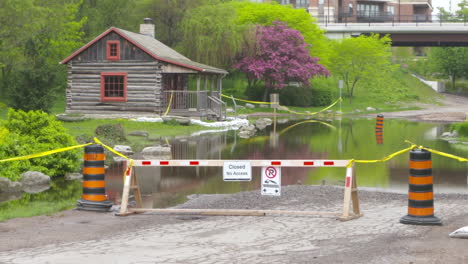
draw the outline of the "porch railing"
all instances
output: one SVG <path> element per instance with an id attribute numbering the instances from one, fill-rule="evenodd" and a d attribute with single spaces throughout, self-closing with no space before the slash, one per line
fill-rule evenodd
<path id="1" fill-rule="evenodd" d="M 171 103 L 169 113 L 175 113 L 181 115 L 196 115 L 202 117 L 206 116 L 210 110 L 217 115 L 217 118 L 225 118 L 225 105 L 222 101 L 219 96 L 219 92 L 211 92 L 211 96 L 208 91 L 186 91 L 172 90 L 162 91 L 161 109 L 164 110 L 169 106 L 169 102 Z"/>

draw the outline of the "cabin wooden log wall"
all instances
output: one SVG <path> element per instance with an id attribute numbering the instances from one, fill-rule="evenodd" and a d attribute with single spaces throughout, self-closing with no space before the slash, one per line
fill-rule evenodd
<path id="1" fill-rule="evenodd" d="M 68 81 L 67 98 L 67 112 L 95 111 L 129 111 L 160 112 L 160 103 L 162 84 L 162 80 L 161 63 L 154 62 L 116 62 L 108 63 L 104 62 L 100 63 L 69 63 L 69 71 L 71 74 Z M 101 72 L 122 72 L 127 73 L 127 97 L 126 102 L 101 102 Z"/>

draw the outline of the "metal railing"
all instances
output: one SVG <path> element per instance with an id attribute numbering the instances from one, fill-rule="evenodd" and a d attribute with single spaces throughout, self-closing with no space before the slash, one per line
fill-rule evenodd
<path id="1" fill-rule="evenodd" d="M 325 15 L 316 17 L 318 23 L 326 27 L 330 25 L 338 25 L 352 23 L 358 23 L 372 25 L 386 24 L 390 23 L 395 26 L 402 24 L 412 24 L 416 25 L 423 24 L 430 24 L 439 25 L 454 24 L 466 26 L 468 25 L 468 15 L 443 15 L 439 14 L 435 15 L 420 14 L 406 15 L 395 15 L 388 12 L 359 12 L 355 15 L 347 13 L 341 13 L 337 15 Z"/>

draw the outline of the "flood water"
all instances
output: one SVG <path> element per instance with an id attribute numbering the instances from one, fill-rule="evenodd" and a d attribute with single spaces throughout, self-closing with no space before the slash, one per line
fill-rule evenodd
<path id="1" fill-rule="evenodd" d="M 380 159 L 390 154 L 410 146 L 405 140 L 434 149 L 463 157 L 468 157 L 468 145 L 452 144 L 438 138 L 442 132 L 449 131 L 449 124 L 423 123 L 385 119 L 383 138 L 377 138 L 375 134 L 375 119 L 347 119 L 324 122 L 311 120 L 301 121 L 292 121 L 277 125 L 275 138 L 272 125 L 249 139 L 238 138 L 237 131 L 214 133 L 193 137 L 167 139 L 172 147 L 172 159 L 188 159 L 193 160 L 208 159 L 244 160 L 263 159 L 267 160 L 296 159 L 359 159 L 367 160 Z M 222 168 L 189 167 L 140 167 L 135 170 L 143 193 L 144 207 L 168 207 L 185 201 L 189 194 L 215 194 L 232 193 L 250 190 L 260 190 L 260 168 L 253 168 L 251 182 L 224 182 L 222 178 Z M 408 165 L 409 153 L 405 153 L 385 163 L 363 164 L 356 164 L 356 173 L 359 188 L 369 187 L 401 192 L 406 192 L 408 187 Z M 468 193 L 467 164 L 433 154 L 433 164 L 434 188 L 435 193 Z M 282 168 L 282 185 L 301 184 L 313 185 L 322 184 L 344 186 L 345 168 Z M 124 166 L 120 163 L 111 164 L 106 173 L 108 198 L 118 205 L 120 201 Z"/>

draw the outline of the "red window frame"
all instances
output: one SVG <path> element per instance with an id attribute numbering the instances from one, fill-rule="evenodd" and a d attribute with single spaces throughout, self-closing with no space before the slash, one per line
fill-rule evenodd
<path id="1" fill-rule="evenodd" d="M 117 72 L 106 72 L 101 74 L 101 102 L 127 102 L 127 73 Z M 120 90 L 122 90 L 122 96 L 115 96 L 115 93 L 119 93 Z M 120 82 L 119 77 L 123 77 Z M 122 84 L 122 87 L 117 87 Z M 117 78 L 111 78 L 115 76 Z"/>
<path id="2" fill-rule="evenodd" d="M 114 61 L 119 61 L 120 59 L 120 41 L 107 41 L 106 50 L 107 60 Z"/>

